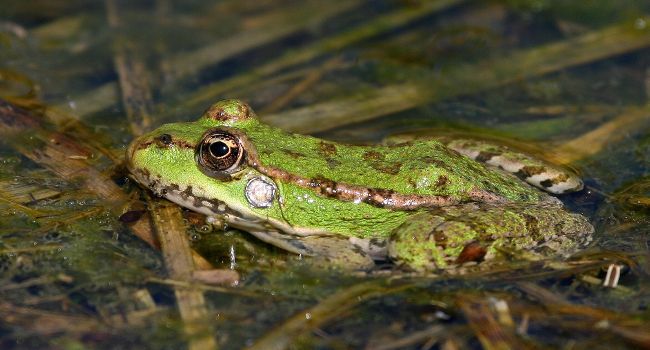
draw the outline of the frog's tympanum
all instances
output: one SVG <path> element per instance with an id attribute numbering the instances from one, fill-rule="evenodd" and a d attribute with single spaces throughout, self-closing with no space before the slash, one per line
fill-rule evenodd
<path id="1" fill-rule="evenodd" d="M 319 257 L 334 266 L 361 268 L 370 267 L 378 260 L 389 260 L 418 271 L 443 269 L 490 260 L 525 256 L 546 257 L 562 257 L 574 252 L 590 240 L 593 228 L 584 216 L 566 211 L 559 200 L 543 192 L 562 193 L 582 189 L 582 182 L 573 175 L 517 153 L 508 154 L 506 148 L 488 145 L 478 141 L 456 140 L 444 143 L 434 140 L 416 140 L 400 144 L 377 146 L 346 145 L 303 135 L 290 134 L 260 122 L 248 105 L 236 100 L 215 103 L 195 122 L 167 124 L 133 141 L 127 152 L 127 164 L 136 181 L 162 196 L 187 208 L 221 220 L 229 225 L 248 232 L 264 241 L 294 253 Z"/>

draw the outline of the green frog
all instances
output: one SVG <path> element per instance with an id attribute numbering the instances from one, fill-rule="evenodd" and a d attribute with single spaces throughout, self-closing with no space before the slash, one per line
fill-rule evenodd
<path id="1" fill-rule="evenodd" d="M 154 192 L 180 205 L 250 233 L 263 241 L 297 254 L 314 257 L 333 266 L 360 269 L 372 267 L 376 261 L 387 260 L 416 271 L 432 271 L 522 256 L 556 257 L 571 254 L 590 241 L 593 228 L 585 217 L 566 210 L 558 199 L 544 192 L 561 193 L 582 189 L 582 181 L 574 175 L 501 147 L 470 140 L 452 140 L 444 143 L 433 139 L 369 146 L 341 144 L 309 136 L 292 134 L 262 123 L 247 104 L 237 100 L 226 100 L 214 104 L 195 122 L 167 124 L 131 142 L 126 154 L 127 164 L 134 179 Z"/>

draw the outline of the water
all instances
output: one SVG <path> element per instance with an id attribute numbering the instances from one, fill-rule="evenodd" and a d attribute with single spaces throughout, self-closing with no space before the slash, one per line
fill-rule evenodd
<path id="1" fill-rule="evenodd" d="M 648 95 L 648 4 L 641 2 L 496 1 L 485 3 L 447 0 L 436 2 L 364 1 L 197 1 L 178 3 L 167 1 L 6 1 L 0 14 L 0 97 L 44 116 L 0 143 L 0 316 L 1 348 L 170 348 L 211 346 L 210 338 L 226 349 L 289 343 L 291 348 L 364 348 L 595 347 L 646 347 L 650 345 L 648 261 Z M 354 143 L 372 143 L 394 133 L 457 134 L 496 139 L 576 168 L 586 180 L 587 191 L 562 198 L 572 209 L 588 215 L 596 228 L 595 243 L 566 262 L 521 264 L 468 275 L 423 276 L 393 273 L 390 265 L 381 266 L 373 275 L 350 275 L 311 266 L 306 258 L 288 254 L 234 230 L 206 232 L 202 218 L 185 212 L 193 247 L 219 269 L 234 269 L 240 277 L 238 286 L 204 287 L 201 326 L 194 330 L 178 316 L 179 286 L 170 283 L 163 256 L 132 234 L 127 225 L 144 213 L 144 203 L 127 201 L 135 188 L 118 164 L 132 136 L 166 122 L 193 120 L 214 101 L 233 97 L 248 101 L 264 121 L 286 129 Z M 607 269 L 619 265 L 622 272 L 617 288 L 602 287 Z M 49 144 L 70 145 L 66 153 L 45 158 L 34 152 Z M 125 99 L 134 88 L 150 91 L 141 98 Z M 120 76 L 132 78 L 130 86 L 119 85 Z M 111 184 L 101 197 L 97 184 Z M 131 215 L 117 219 L 130 204 Z"/>

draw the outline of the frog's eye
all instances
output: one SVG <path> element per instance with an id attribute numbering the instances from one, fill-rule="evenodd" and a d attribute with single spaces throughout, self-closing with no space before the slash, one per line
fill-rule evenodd
<path id="1" fill-rule="evenodd" d="M 239 170 L 241 164 L 244 157 L 244 151 L 237 136 L 222 130 L 215 130 L 206 134 L 197 147 L 196 156 L 199 167 L 206 175 L 219 178 L 226 178 L 231 174 Z"/>

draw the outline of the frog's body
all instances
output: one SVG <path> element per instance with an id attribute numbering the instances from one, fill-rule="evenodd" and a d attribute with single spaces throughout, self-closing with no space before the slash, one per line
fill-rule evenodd
<path id="1" fill-rule="evenodd" d="M 433 140 L 417 141 L 389 146 L 356 146 L 339 144 L 307 136 L 289 134 L 260 122 L 248 106 L 238 101 L 230 100 L 214 104 L 197 122 L 168 124 L 134 141 L 127 152 L 128 165 L 136 180 L 176 203 L 207 215 L 221 218 L 231 225 L 250 232 L 265 241 L 297 253 L 324 256 L 345 264 L 364 265 L 390 254 L 392 258 L 418 269 L 444 267 L 464 259 L 462 250 L 467 244 L 479 245 L 480 259 L 494 255 L 495 243 L 530 249 L 560 237 L 564 244 L 553 246 L 560 253 L 569 252 L 591 233 L 592 228 L 583 216 L 566 212 L 558 200 L 526 184 L 510 174 L 487 167 Z M 431 233 L 446 226 L 451 244 L 429 237 Z M 415 232 L 414 219 L 433 225 L 420 233 Z M 461 224 L 465 217 L 476 217 L 472 222 Z M 434 243 L 426 244 L 414 242 L 428 239 Z M 399 232 L 408 232 L 413 241 Z"/>

